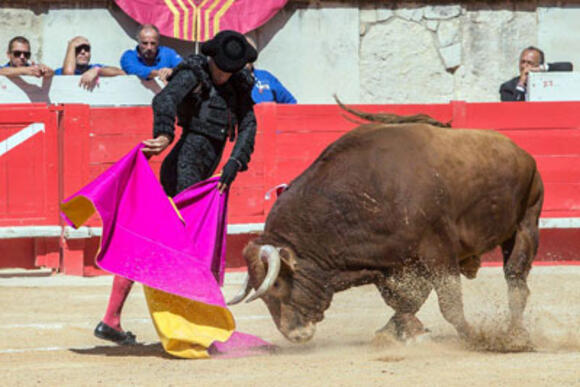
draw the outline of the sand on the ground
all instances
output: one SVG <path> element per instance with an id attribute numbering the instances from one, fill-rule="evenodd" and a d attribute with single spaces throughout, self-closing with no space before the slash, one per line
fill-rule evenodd
<path id="1" fill-rule="evenodd" d="M 323 322 L 319 324 L 313 340 L 303 345 L 290 344 L 277 330 L 261 300 L 248 304 L 243 303 L 232 308 L 240 331 L 255 334 L 279 346 L 277 353 L 241 358 L 216 358 L 204 360 L 182 360 L 169 357 L 163 352 L 149 317 L 142 290 L 138 285 L 133 290 L 123 315 L 123 327 L 134 332 L 143 344 L 135 347 L 118 347 L 93 337 L 92 330 L 105 311 L 112 277 L 86 278 L 58 276 L 44 277 L 0 277 L 0 375 L 4 386 L 33 385 L 129 385 L 160 386 L 164 385 L 301 386 L 524 386 L 545 386 L 580 385 L 580 266 L 533 267 L 529 280 L 531 295 L 525 317 L 535 349 L 531 352 L 507 353 L 469 347 L 459 340 L 453 328 L 444 320 L 439 311 L 436 297 L 433 293 L 417 315 L 432 332 L 420 342 L 406 344 L 374 340 L 375 332 L 385 324 L 393 312 L 384 302 L 374 286 L 363 286 L 336 294 Z M 501 268 L 483 268 L 474 281 L 462 279 L 467 320 L 478 330 L 491 338 L 506 327 L 507 311 L 506 286 Z M 230 275 L 223 292 L 228 296 L 234 295 L 239 285 L 239 275 Z"/>

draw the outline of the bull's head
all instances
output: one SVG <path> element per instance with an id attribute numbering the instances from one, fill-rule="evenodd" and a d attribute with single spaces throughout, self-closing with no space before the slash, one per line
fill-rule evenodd
<path id="1" fill-rule="evenodd" d="M 248 303 L 260 297 L 265 302 L 278 329 L 289 340 L 296 343 L 303 343 L 311 339 L 315 332 L 315 324 L 323 319 L 323 312 L 330 304 L 331 295 L 328 295 L 312 276 L 304 277 L 304 268 L 298 268 L 295 252 L 291 248 L 268 245 L 261 245 L 251 242 L 244 250 L 243 254 L 248 266 L 248 271 L 242 288 L 238 294 L 228 302 L 228 305 L 237 304 L 246 298 L 253 288 L 256 292 L 247 299 Z"/>

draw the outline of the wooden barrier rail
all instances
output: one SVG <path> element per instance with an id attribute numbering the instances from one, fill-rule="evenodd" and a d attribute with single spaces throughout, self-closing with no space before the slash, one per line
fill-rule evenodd
<path id="1" fill-rule="evenodd" d="M 58 213 L 58 203 L 75 192 L 97 176 L 141 141 L 151 136 L 152 114 L 150 107 L 98 107 L 81 104 L 48 105 L 42 104 L 0 105 L 0 267 L 26 267 L 47 266 L 70 274 L 87 275 L 98 273 L 93 261 L 100 234 L 99 218 L 91 218 L 87 228 L 76 231 L 64 227 Z M 469 103 L 454 101 L 448 104 L 416 105 L 366 105 L 354 107 L 369 112 L 389 112 L 403 115 L 425 113 L 441 121 L 451 121 L 453 127 L 485 128 L 497 130 L 507 135 L 536 158 L 546 186 L 546 196 L 541 223 L 543 229 L 540 256 L 541 260 L 562 260 L 578 258 L 580 219 L 580 117 L 575 113 L 580 107 L 580 102 L 502 103 Z M 248 171 L 239 175 L 232 189 L 229 206 L 228 267 L 243 265 L 238 254 L 253 232 L 261 230 L 272 201 L 264 200 L 265 191 L 281 183 L 289 182 L 309 165 L 328 144 L 357 125 L 344 117 L 345 113 L 336 105 L 288 105 L 263 104 L 256 106 L 258 129 L 255 151 Z M 154 171 L 159 170 L 163 155 L 150 161 Z M 228 143 L 226 155 L 233 146 Z"/>

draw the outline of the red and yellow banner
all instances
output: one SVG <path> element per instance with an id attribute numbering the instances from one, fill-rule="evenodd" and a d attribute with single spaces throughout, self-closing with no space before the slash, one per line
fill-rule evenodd
<path id="1" fill-rule="evenodd" d="M 121 9 L 141 24 L 154 24 L 160 31 L 162 35 L 185 40 L 200 41 L 205 41 L 212 38 L 217 32 L 227 29 L 245 33 L 262 25 L 280 10 L 288 0 L 115 0 Z"/>

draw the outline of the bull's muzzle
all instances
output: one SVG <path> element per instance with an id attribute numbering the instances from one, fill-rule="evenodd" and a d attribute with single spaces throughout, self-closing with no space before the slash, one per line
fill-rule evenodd
<path id="1" fill-rule="evenodd" d="M 316 329 L 316 325 L 310 321 L 307 325 L 290 330 L 286 333 L 284 329 L 280 329 L 286 338 L 290 341 L 298 344 L 305 343 L 310 340 L 314 336 Z"/>

